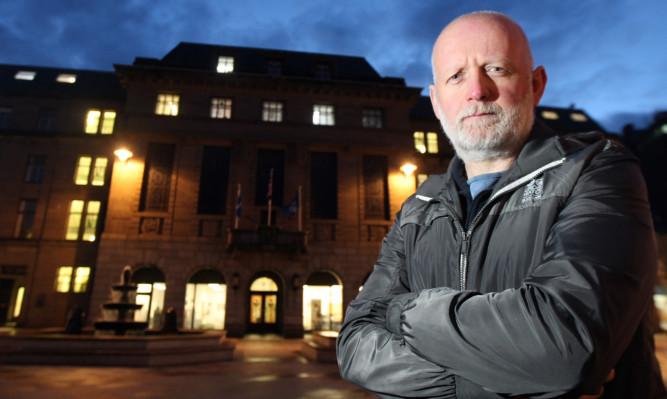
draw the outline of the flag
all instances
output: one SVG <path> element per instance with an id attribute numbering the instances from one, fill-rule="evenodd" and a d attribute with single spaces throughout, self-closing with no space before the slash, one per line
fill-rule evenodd
<path id="1" fill-rule="evenodd" d="M 268 185 L 266 198 L 268 199 L 272 199 L 272 193 L 273 175 L 273 168 L 271 168 L 270 171 L 269 180 Z"/>
<path id="2" fill-rule="evenodd" d="M 289 205 L 285 206 L 283 210 L 284 212 L 284 216 L 287 217 L 291 216 L 297 213 L 299 209 L 299 194 L 297 191 L 297 193 L 293 200 Z"/>

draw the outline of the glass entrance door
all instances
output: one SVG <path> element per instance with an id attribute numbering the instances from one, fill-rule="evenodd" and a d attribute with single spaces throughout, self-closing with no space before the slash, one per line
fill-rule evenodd
<path id="1" fill-rule="evenodd" d="M 267 277 L 261 277 L 254 281 L 251 287 L 250 293 L 249 316 L 249 333 L 280 333 L 280 326 L 278 322 L 279 303 L 278 298 L 278 286 L 273 280 Z"/>
<path id="2" fill-rule="evenodd" d="M 264 324 L 268 325 L 275 324 L 277 319 L 276 315 L 277 295 L 268 293 L 257 293 L 251 295 L 251 314 L 250 323 L 259 325 Z"/>

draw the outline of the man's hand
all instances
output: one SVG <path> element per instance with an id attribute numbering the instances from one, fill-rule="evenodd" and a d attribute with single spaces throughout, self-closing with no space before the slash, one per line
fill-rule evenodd
<path id="1" fill-rule="evenodd" d="M 578 399 L 597 399 L 601 397 L 604 393 L 604 386 L 602 386 L 599 393 L 596 395 L 588 395 L 582 396 Z M 613 380 L 615 376 L 615 369 L 612 369 L 608 376 L 604 382 L 605 383 L 609 382 Z"/>

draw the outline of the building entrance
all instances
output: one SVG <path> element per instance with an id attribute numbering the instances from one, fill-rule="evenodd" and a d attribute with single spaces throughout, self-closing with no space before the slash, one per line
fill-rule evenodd
<path id="1" fill-rule="evenodd" d="M 2 325 L 8 321 L 12 318 L 11 312 L 11 308 L 10 304 L 12 296 L 14 284 L 14 279 L 0 279 L 0 325 Z"/>
<path id="2" fill-rule="evenodd" d="M 248 333 L 281 333 L 282 327 L 280 323 L 280 315 L 279 286 L 271 277 L 259 277 L 250 285 L 249 322 Z"/>

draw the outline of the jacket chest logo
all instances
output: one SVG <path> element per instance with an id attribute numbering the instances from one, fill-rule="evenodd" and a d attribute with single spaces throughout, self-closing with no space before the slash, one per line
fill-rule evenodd
<path id="1" fill-rule="evenodd" d="M 521 200 L 521 204 L 524 205 L 533 204 L 538 202 L 542 199 L 543 191 L 543 177 L 539 177 L 539 178 L 531 180 L 527 185 L 525 189 Z"/>

